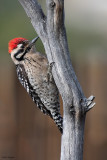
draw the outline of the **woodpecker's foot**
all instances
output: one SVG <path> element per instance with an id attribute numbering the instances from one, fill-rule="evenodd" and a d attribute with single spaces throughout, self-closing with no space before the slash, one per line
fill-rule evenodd
<path id="1" fill-rule="evenodd" d="M 47 77 L 48 75 L 48 84 L 49 82 L 53 82 L 53 81 L 52 68 L 55 62 L 51 62 L 49 65 L 48 70 Z"/>
<path id="2" fill-rule="evenodd" d="M 52 68 L 55 63 L 56 62 L 51 62 L 49 65 L 52 71 Z"/>
<path id="3" fill-rule="evenodd" d="M 92 95 L 88 98 L 81 99 L 81 102 L 80 102 L 82 106 L 83 107 L 84 107 L 85 112 L 87 112 L 94 107 L 96 103 L 92 101 L 96 98 Z"/>

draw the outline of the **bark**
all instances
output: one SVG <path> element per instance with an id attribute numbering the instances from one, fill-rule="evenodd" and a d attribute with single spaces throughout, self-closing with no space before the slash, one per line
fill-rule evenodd
<path id="1" fill-rule="evenodd" d="M 63 100 L 63 120 L 64 118 L 63 125 L 63 131 L 61 147 L 61 160 L 82 160 L 83 158 L 83 147 L 84 131 L 85 119 L 87 111 L 91 109 L 95 104 L 94 102 L 93 104 L 94 96 L 91 96 L 87 99 L 84 95 L 80 85 L 74 72 L 70 58 L 70 54 L 69 52 L 66 34 L 66 31 L 64 23 L 64 0 L 46 0 L 47 6 L 47 16 L 45 16 L 39 4 L 36 0 L 19 0 L 19 1 L 25 10 L 27 14 L 30 19 L 33 26 L 36 31 L 41 39 L 45 48 L 46 53 L 50 64 L 53 62 L 52 73 L 58 88 Z"/>

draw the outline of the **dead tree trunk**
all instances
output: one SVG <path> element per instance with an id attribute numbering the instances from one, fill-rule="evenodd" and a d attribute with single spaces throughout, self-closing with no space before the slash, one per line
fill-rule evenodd
<path id="1" fill-rule="evenodd" d="M 83 158 L 83 147 L 84 131 L 85 119 L 87 111 L 88 111 L 96 104 L 92 102 L 94 98 L 95 97 L 91 96 L 87 99 L 84 95 L 76 76 L 71 63 L 67 40 L 65 27 L 64 24 L 64 0 L 46 0 L 47 6 L 47 16 L 45 16 L 37 0 L 19 0 L 19 1 L 25 10 L 27 14 L 30 19 L 33 26 L 36 31 L 41 39 L 45 48 L 49 63 L 54 62 L 55 62 L 52 68 L 53 78 L 54 76 L 55 81 L 63 100 L 63 116 L 64 120 L 63 125 L 63 131 L 61 149 L 61 160 L 82 160 Z"/>

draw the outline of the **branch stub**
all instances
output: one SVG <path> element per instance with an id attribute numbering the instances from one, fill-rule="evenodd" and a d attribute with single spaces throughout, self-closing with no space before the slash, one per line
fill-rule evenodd
<path id="1" fill-rule="evenodd" d="M 51 9 L 53 9 L 56 5 L 54 1 L 52 1 L 49 6 L 50 6 Z"/>

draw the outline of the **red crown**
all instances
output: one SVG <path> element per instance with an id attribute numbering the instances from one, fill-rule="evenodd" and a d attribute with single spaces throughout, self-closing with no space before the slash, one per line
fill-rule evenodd
<path id="1" fill-rule="evenodd" d="M 16 38 L 15 38 L 9 41 L 8 46 L 8 51 L 10 54 L 12 50 L 16 48 L 18 44 L 26 40 L 27 40 L 27 39 L 20 37 Z"/>

